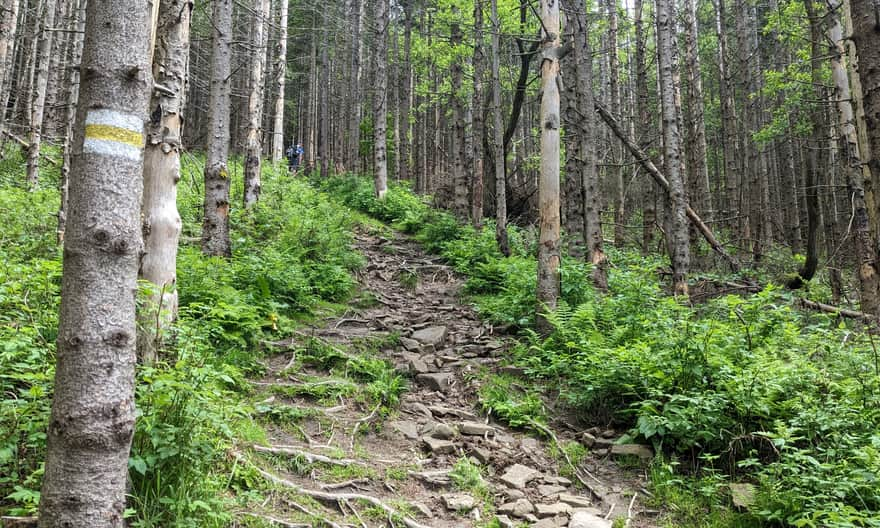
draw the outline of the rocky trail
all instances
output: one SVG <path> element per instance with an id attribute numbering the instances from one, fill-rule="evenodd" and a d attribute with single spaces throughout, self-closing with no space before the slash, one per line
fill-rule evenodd
<path id="1" fill-rule="evenodd" d="M 375 527 L 379 526 L 444 527 L 514 526 L 590 528 L 649 527 L 656 512 L 650 511 L 642 464 L 652 454 L 643 446 L 612 446 L 619 433 L 595 428 L 585 431 L 561 422 L 540 437 L 506 427 L 481 411 L 476 393 L 484 373 L 501 368 L 511 340 L 480 319 L 458 296 L 463 282 L 447 267 L 398 234 L 358 232 L 355 244 L 368 263 L 359 275 L 361 294 L 343 316 L 325 321 L 279 345 L 282 351 L 268 359 L 266 375 L 254 382 L 257 406 L 269 428 L 269 445 L 244 446 L 235 454 L 274 488 L 260 509 L 246 514 L 277 526 Z M 553 443 L 577 440 L 590 449 L 574 469 Z M 614 461 L 617 454 L 625 455 L 627 470 Z M 376 358 L 388 360 L 380 362 L 388 372 L 375 371 Z M 399 407 L 393 405 L 393 391 L 399 391 Z"/>

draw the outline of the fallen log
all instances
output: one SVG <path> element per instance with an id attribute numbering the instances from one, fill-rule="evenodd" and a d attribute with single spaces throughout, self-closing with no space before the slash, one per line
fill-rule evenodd
<path id="1" fill-rule="evenodd" d="M 669 193 L 669 182 L 663 174 L 651 161 L 648 155 L 637 146 L 622 130 L 614 117 L 599 103 L 595 101 L 595 108 L 598 114 L 646 171 L 650 174 L 656 183 Z M 686 205 L 686 215 L 691 222 L 698 230 L 716 253 L 727 262 L 733 272 L 738 272 L 742 266 L 739 261 L 725 250 L 709 228 L 689 205 Z"/>
<path id="2" fill-rule="evenodd" d="M 801 299 L 798 301 L 800 305 L 806 308 L 826 313 L 835 314 L 843 317 L 860 320 L 866 322 L 876 323 L 878 321 L 878 317 L 867 313 L 838 307 L 818 302 L 805 299 Z"/>

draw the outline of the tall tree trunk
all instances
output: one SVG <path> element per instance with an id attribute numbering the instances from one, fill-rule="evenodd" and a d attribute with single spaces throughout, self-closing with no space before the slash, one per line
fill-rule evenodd
<path id="1" fill-rule="evenodd" d="M 539 234 L 537 272 L 537 299 L 538 303 L 537 330 L 547 335 L 553 328 L 543 314 L 556 308 L 560 290 L 560 186 L 559 182 L 560 154 L 560 131 L 559 54 L 561 50 L 559 0 L 541 0 L 542 42 L 543 51 L 541 71 L 541 110 L 540 117 L 541 141 L 541 166 L 539 184 Z"/>
<path id="2" fill-rule="evenodd" d="M 159 13 L 153 57 L 153 75 L 156 86 L 150 104 L 151 120 L 148 126 L 144 162 L 143 228 L 145 252 L 141 260 L 139 278 L 147 281 L 151 284 L 146 306 L 139 314 L 138 357 L 145 363 L 153 362 L 157 358 L 163 333 L 177 316 L 178 294 L 176 287 L 176 258 L 181 226 L 181 219 L 176 206 L 177 186 L 180 176 L 181 129 L 188 69 L 191 13 L 194 3 L 184 0 L 162 0 L 159 5 Z"/>
<path id="3" fill-rule="evenodd" d="M 685 24 L 687 28 L 686 43 L 686 66 L 688 77 L 688 118 L 687 122 L 689 143 L 687 165 L 690 171 L 688 179 L 691 206 L 707 220 L 711 220 L 711 215 L 707 215 L 712 209 L 707 160 L 707 148 L 701 70 L 698 44 L 699 40 L 696 0 L 684 0 L 685 12 Z"/>
<path id="4" fill-rule="evenodd" d="M 319 104 L 318 118 L 319 128 L 319 133 L 318 154 L 320 161 L 320 174 L 322 178 L 330 175 L 331 142 L 330 135 L 330 111 L 328 98 L 330 89 L 329 82 L 329 75 L 330 65 L 328 55 L 329 42 L 322 44 L 320 53 L 321 59 L 320 76 L 316 76 L 316 82 L 319 83 L 317 92 Z"/>
<path id="5" fill-rule="evenodd" d="M 373 98 L 374 157 L 374 181 L 376 197 L 383 200 L 387 192 L 387 164 L 386 141 L 387 101 L 386 87 L 387 83 L 386 73 L 388 18 L 388 0 L 375 0 L 375 6 L 374 28 L 375 34 L 375 53 L 374 62 L 375 80 Z"/>
<path id="6" fill-rule="evenodd" d="M 412 14 L 413 6 L 411 1 L 405 0 L 400 3 L 404 18 L 403 53 L 403 62 L 401 70 L 401 91 L 400 95 L 401 103 L 400 113 L 401 121 L 400 135 L 401 139 L 398 155 L 401 161 L 399 165 L 400 171 L 397 177 L 402 180 L 410 179 L 411 157 L 411 147 L 412 139 L 410 119 L 412 90 L 412 67 L 411 63 L 412 31 Z"/>
<path id="7" fill-rule="evenodd" d="M 721 109 L 721 140 L 724 163 L 725 191 L 725 200 L 727 207 L 726 216 L 733 218 L 739 218 L 741 209 L 738 160 L 740 156 L 738 137 L 737 116 L 733 95 L 733 84 L 731 80 L 727 62 L 728 52 L 728 37 L 724 22 L 726 14 L 724 0 L 716 0 L 716 34 L 719 42 L 718 51 L 719 93 Z"/>
<path id="8" fill-rule="evenodd" d="M 14 63 L 18 18 L 19 14 L 20 0 L 3 0 L 0 4 L 0 94 L 5 94 L 0 97 L 0 140 L 2 143 L 2 133 L 4 129 L 6 108 L 8 96 L 12 86 L 13 63 Z"/>
<path id="9" fill-rule="evenodd" d="M 456 22 L 452 22 L 450 41 L 452 49 L 453 60 L 450 66 L 450 78 L 451 82 L 450 105 L 452 109 L 453 121 L 452 141 L 453 147 L 451 152 L 453 209 L 460 219 L 467 219 L 469 214 L 467 162 L 467 151 L 465 145 L 466 126 L 465 121 L 465 110 L 461 95 L 464 72 L 464 56 L 459 49 L 463 44 L 463 37 L 460 25 Z M 453 17 L 458 18 L 457 9 L 453 8 Z"/>
<path id="10" fill-rule="evenodd" d="M 601 224 L 601 203 L 599 177 L 597 166 L 597 138 L 595 112 L 595 102 L 593 93 L 592 52 L 589 37 L 589 28 L 586 12 L 582 9 L 575 9 L 572 23 L 575 27 L 573 31 L 574 41 L 573 53 L 576 70 L 577 109 L 580 117 L 577 138 L 579 145 L 576 151 L 579 156 L 578 178 L 584 210 L 583 227 L 589 260 L 592 265 L 592 282 L 599 291 L 607 291 L 607 258 L 604 251 L 604 243 Z"/>
<path id="11" fill-rule="evenodd" d="M 680 102 L 677 98 L 677 88 L 678 66 L 675 21 L 675 9 L 673 0 L 656 0 L 657 37 L 660 95 L 663 119 L 664 149 L 664 156 L 670 187 L 670 240 L 674 295 L 688 295 L 687 275 L 690 262 L 688 227 L 686 215 L 687 204 L 685 199 L 683 160 L 681 154 L 681 141 L 679 129 L 680 115 Z"/>
<path id="12" fill-rule="evenodd" d="M 621 100 L 618 52 L 618 23 L 617 0 L 605 0 L 605 4 L 608 20 L 609 85 L 609 94 L 613 111 L 619 113 L 623 111 Z M 622 153 L 617 142 L 613 142 L 611 149 L 611 171 L 614 188 L 614 245 L 621 248 L 625 241 L 625 188 Z"/>
<path id="13" fill-rule="evenodd" d="M 484 173 L 483 148 L 483 139 L 485 132 L 483 106 L 484 102 L 483 87 L 484 65 L 485 60 L 483 48 L 483 0 L 474 0 L 474 51 L 473 55 L 474 91 L 472 100 L 473 122 L 472 130 L 473 142 L 473 155 L 474 159 L 471 192 L 471 218 L 475 229 L 481 229 L 483 216 Z"/>
<path id="14" fill-rule="evenodd" d="M 647 36 L 644 27 L 644 5 L 643 0 L 635 0 L 635 36 L 636 40 L 635 61 L 636 73 L 635 77 L 636 87 L 636 112 L 639 134 L 638 145 L 642 150 L 647 151 L 650 145 L 651 120 L 649 116 L 646 47 Z M 642 249 L 642 255 L 647 255 L 653 250 L 656 221 L 656 186 L 649 181 L 643 187 L 642 197 L 643 205 Z"/>
<path id="15" fill-rule="evenodd" d="M 278 42 L 277 47 L 278 53 L 276 57 L 275 72 L 276 78 L 273 123 L 272 161 L 278 163 L 284 155 L 284 139 L 285 93 L 287 66 L 288 0 L 279 0 Z"/>
<path id="16" fill-rule="evenodd" d="M 805 183 L 806 205 L 808 228 L 806 246 L 806 259 L 797 276 L 788 281 L 788 287 L 794 289 L 799 288 L 812 279 L 817 270 L 818 264 L 820 215 L 821 215 L 818 191 L 821 169 L 818 151 L 824 146 L 822 139 L 826 132 L 824 113 L 819 103 L 822 99 L 821 87 L 823 82 L 821 67 L 823 48 L 821 41 L 823 37 L 822 24 L 811 1 L 804 2 L 810 24 L 811 46 L 811 66 L 814 95 L 810 115 L 812 128 L 811 147 L 806 159 Z"/>
<path id="17" fill-rule="evenodd" d="M 63 245 L 65 237 L 68 206 L 70 173 L 71 169 L 74 128 L 80 89 L 80 68 L 70 68 L 67 82 L 70 88 L 67 95 L 66 120 L 66 128 L 63 147 L 63 157 L 59 183 L 60 197 L 60 204 L 57 219 L 57 244 Z M 77 0 L 75 10 L 76 23 L 75 25 L 76 33 L 71 55 L 71 64 L 80 64 L 82 59 L 83 46 L 85 27 L 85 8 L 86 0 Z"/>
<path id="18" fill-rule="evenodd" d="M 227 168 L 230 137 L 231 77 L 231 52 L 233 0 L 215 0 L 212 19 L 213 33 L 213 45 L 210 94 L 209 99 L 210 131 L 205 169 L 205 185 L 204 216 L 202 236 L 202 251 L 209 255 L 230 257 L 231 253 L 229 226 L 230 190 L 230 176 Z"/>
<path id="19" fill-rule="evenodd" d="M 261 188 L 262 134 L 262 125 L 264 90 L 264 73 L 266 60 L 267 32 L 266 23 L 269 17 L 270 9 L 270 0 L 254 0 L 253 49 L 250 76 L 250 93 L 248 101 L 248 125 L 246 141 L 246 154 L 244 168 L 244 207 L 248 208 L 252 206 L 258 201 Z"/>
<path id="20" fill-rule="evenodd" d="M 491 0 L 491 20 L 492 26 L 491 49 L 492 116 L 493 120 L 493 144 L 495 184 L 496 238 L 501 253 L 506 256 L 510 255 L 509 241 L 507 227 L 505 164 L 505 153 L 503 133 L 501 86 L 499 58 L 500 52 L 500 37 L 501 27 L 496 0 Z"/>
<path id="21" fill-rule="evenodd" d="M 53 34 L 56 5 L 56 0 L 46 0 L 43 6 L 43 13 L 41 19 L 39 44 L 36 65 L 35 82 L 29 112 L 29 123 L 30 127 L 27 163 L 27 179 L 29 186 L 33 189 L 37 186 L 39 179 L 39 162 L 42 140 L 42 129 L 47 93 L 47 89 L 53 41 Z"/>
<path id="22" fill-rule="evenodd" d="M 151 82 L 148 45 L 150 35 L 148 3 L 132 0 L 90 0 L 82 65 L 83 76 L 78 111 L 70 193 L 70 211 L 65 244 L 54 395 L 47 435 L 47 452 L 41 493 L 39 527 L 87 526 L 121 528 L 124 524 L 129 451 L 135 422 L 134 396 L 136 331 L 135 298 L 138 264 L 142 248 L 140 213 L 143 163 L 143 128 Z"/>

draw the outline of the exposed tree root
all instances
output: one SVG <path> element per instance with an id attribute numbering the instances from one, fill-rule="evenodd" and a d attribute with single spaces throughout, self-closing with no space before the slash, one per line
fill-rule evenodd
<path id="1" fill-rule="evenodd" d="M 254 444 L 253 449 L 259 452 L 280 455 L 286 455 L 302 457 L 309 463 L 313 463 L 317 462 L 332 465 L 344 467 L 352 465 L 363 465 L 361 462 L 350 459 L 334 459 L 326 456 L 308 452 L 292 446 L 271 446 L 267 447 Z"/>
<path id="2" fill-rule="evenodd" d="M 382 510 L 390 517 L 399 517 L 407 528 L 432 528 L 417 522 L 411 518 L 404 515 L 375 497 L 356 493 L 334 493 L 309 489 L 267 471 L 248 461 L 241 453 L 233 452 L 234 456 L 239 460 L 245 462 L 267 480 L 275 484 L 291 490 L 296 493 L 310 497 L 323 502 L 330 502 L 338 504 L 348 501 L 364 501 Z"/>

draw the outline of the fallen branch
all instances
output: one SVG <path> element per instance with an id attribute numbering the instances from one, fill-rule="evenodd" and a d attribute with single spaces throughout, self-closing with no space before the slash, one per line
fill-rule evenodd
<path id="1" fill-rule="evenodd" d="M 332 502 L 338 504 L 343 501 L 364 501 L 382 510 L 390 517 L 399 517 L 407 528 L 432 528 L 418 522 L 389 506 L 377 498 L 368 495 L 353 493 L 333 493 L 314 490 L 303 487 L 291 481 L 273 474 L 247 461 L 241 453 L 233 452 L 234 456 L 241 461 L 246 462 L 265 479 L 277 485 L 282 486 L 295 492 L 323 502 Z"/>
<path id="2" fill-rule="evenodd" d="M 301 457 L 309 463 L 322 463 L 330 465 L 334 465 L 344 467 L 351 465 L 364 465 L 356 460 L 348 459 L 335 459 L 322 455 L 308 452 L 292 446 L 271 446 L 267 447 L 258 445 L 253 445 L 253 449 L 258 452 L 279 455 L 284 455 Z"/>
<path id="3" fill-rule="evenodd" d="M 649 156 L 637 146 L 621 128 L 614 117 L 600 103 L 594 102 L 595 109 L 606 124 L 642 166 L 667 193 L 671 192 L 669 182 L 659 169 L 652 163 Z M 690 221 L 700 232 L 716 253 L 727 262 L 734 272 L 739 272 L 741 265 L 738 260 L 724 250 L 710 229 L 690 206 L 686 203 L 686 214 Z"/>
<path id="4" fill-rule="evenodd" d="M 805 299 L 801 299 L 797 302 L 803 307 L 848 318 L 860 320 L 867 322 L 877 323 L 878 317 L 864 312 L 841 308 L 831 305 Z"/>
<path id="5" fill-rule="evenodd" d="M 629 505 L 627 512 L 627 516 L 626 520 L 624 524 L 624 528 L 629 528 L 631 524 L 633 517 L 633 510 L 635 502 L 637 497 L 637 493 L 634 493 Z"/>
<path id="6" fill-rule="evenodd" d="M 365 484 L 369 483 L 369 479 L 365 478 L 357 478 L 359 479 L 354 479 L 343 482 L 323 484 L 320 486 L 322 490 L 328 491 L 329 490 L 336 490 L 348 487 L 358 488 L 360 484 Z"/>

